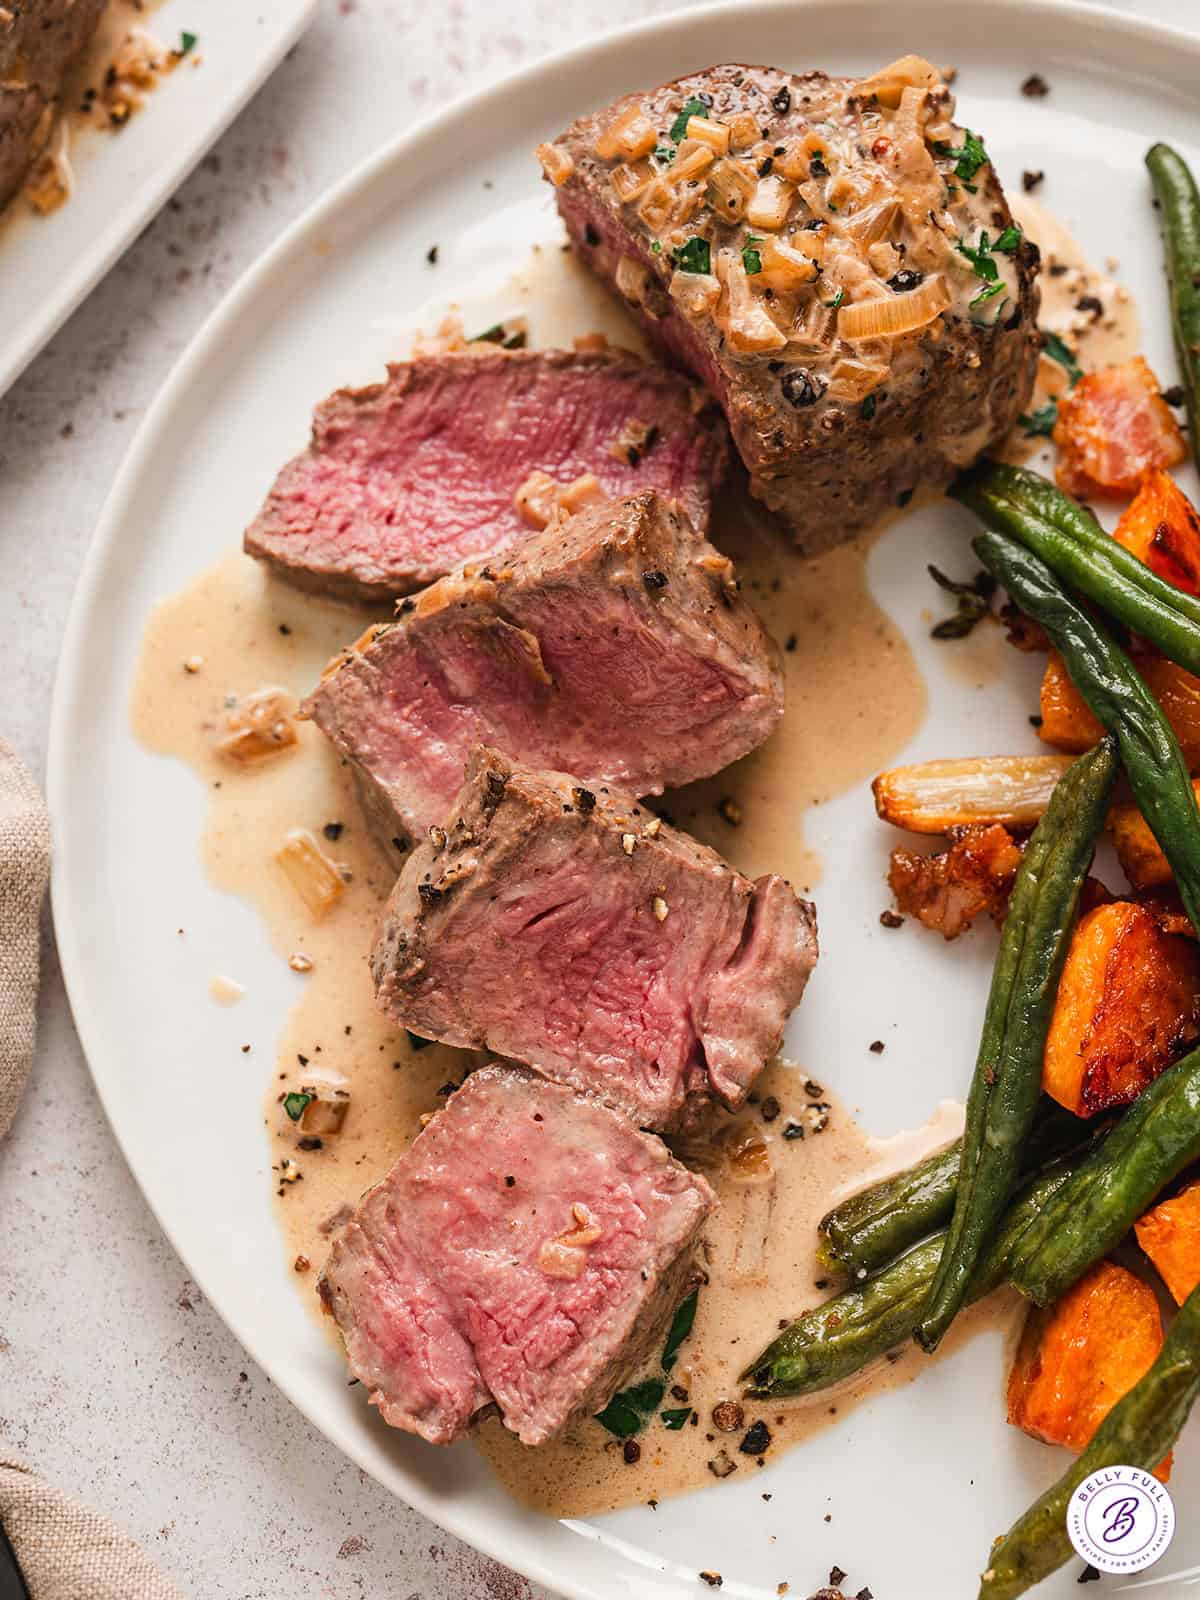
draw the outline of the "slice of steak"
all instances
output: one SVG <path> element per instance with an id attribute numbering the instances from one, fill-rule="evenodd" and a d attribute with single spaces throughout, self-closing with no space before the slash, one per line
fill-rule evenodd
<path id="1" fill-rule="evenodd" d="M 50 137 L 65 76 L 78 63 L 97 25 L 106 0 L 11 0 L 0 8 L 0 210 L 14 197 Z"/>
<path id="2" fill-rule="evenodd" d="M 718 412 L 703 392 L 678 375 L 623 351 L 490 351 L 425 357 L 389 366 L 387 382 L 337 391 L 316 409 L 309 448 L 284 466 L 245 537 L 245 548 L 299 586 L 351 600 L 383 600 L 424 587 L 468 559 L 497 555 L 531 531 L 514 504 L 516 493 L 536 471 L 564 485 L 592 473 L 609 497 L 653 489 L 679 501 L 698 528 L 706 529 L 711 497 L 727 466 L 726 434 Z"/>
<path id="3" fill-rule="evenodd" d="M 492 1404 L 525 1444 L 543 1444 L 574 1419 L 600 1411 L 625 1377 L 661 1345 L 670 1318 L 694 1271 L 690 1248 L 715 1201 L 707 1182 L 678 1163 L 659 1139 L 639 1132 L 606 1105 L 518 1069 L 492 1064 L 472 1074 L 359 1206 L 336 1240 L 318 1288 L 341 1330 L 350 1365 L 387 1422 L 437 1443 L 450 1443 Z"/>
<path id="4" fill-rule="evenodd" d="M 785 518 L 806 551 L 820 550 L 866 527 L 919 488 L 938 488 L 1008 431 L 1029 400 L 1037 359 L 1037 249 L 1019 234 L 981 142 L 953 123 L 954 98 L 929 63 L 911 56 L 864 81 L 738 65 L 716 65 L 582 118 L 539 154 L 579 257 L 624 298 L 654 342 L 703 379 L 723 406 L 756 495 Z"/>
<path id="5" fill-rule="evenodd" d="M 748 881 L 710 849 L 662 822 L 622 791 L 605 786 L 590 791 L 569 775 L 524 768 L 485 748 L 471 759 L 465 784 L 444 825 L 410 855 L 387 906 L 372 961 L 378 1003 L 388 1015 L 421 1036 L 514 1058 L 555 1080 L 599 1093 L 642 1126 L 663 1129 L 677 1125 L 711 1097 L 736 1108 L 779 1043 L 816 959 L 815 912 L 777 875 Z"/>
<path id="6" fill-rule="evenodd" d="M 398 608 L 397 621 L 370 631 L 337 661 L 303 708 L 381 794 L 385 839 L 402 830 L 417 835 L 444 818 L 461 786 L 466 759 L 478 744 L 492 744 L 530 765 L 569 771 L 587 782 L 612 782 L 641 796 L 716 772 L 763 742 L 783 714 L 783 689 L 777 649 L 736 587 L 731 564 L 695 531 L 675 504 L 648 493 L 596 506 L 521 542 L 510 555 L 490 564 L 469 563 Z"/>

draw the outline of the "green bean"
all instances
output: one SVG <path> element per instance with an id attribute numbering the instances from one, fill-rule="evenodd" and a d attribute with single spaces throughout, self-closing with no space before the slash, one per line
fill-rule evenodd
<path id="1" fill-rule="evenodd" d="M 1084 1160 L 1034 1222 L 1012 1252 L 1010 1277 L 1021 1293 L 1041 1306 L 1058 1299 L 1094 1261 L 1114 1248 L 1167 1184 L 1200 1156 L 1200 1050 L 1195 1050 L 1174 1065 L 1144 1090 L 1123 1117 Z"/>
<path id="2" fill-rule="evenodd" d="M 1039 1099 L 1046 1037 L 1082 889 L 1107 812 L 1117 768 L 1115 741 L 1108 737 L 1075 763 L 1056 784 L 1047 810 L 1028 843 L 1012 891 L 990 989 L 976 1065 L 969 1094 L 954 1213 L 948 1239 L 915 1337 L 925 1350 L 934 1351 L 966 1298 L 975 1266 L 1017 1182 L 1026 1141 Z"/>
<path id="3" fill-rule="evenodd" d="M 1162 223 L 1175 341 L 1185 390 L 1194 459 L 1200 467 L 1200 194 L 1192 174 L 1185 161 L 1168 144 L 1155 143 L 1144 158 L 1150 173 Z"/>
<path id="4" fill-rule="evenodd" d="M 993 480 L 999 476 L 986 468 L 953 484 L 950 493 L 977 514 L 988 526 L 1011 535 L 1046 563 L 1060 579 L 1104 608 L 1124 625 L 1153 642 L 1163 654 L 1192 673 L 1200 673 L 1200 606 L 1183 607 L 1179 602 L 1191 598 L 1163 580 L 1108 535 L 1102 534 L 1103 542 L 1086 542 L 1031 508 L 1030 499 L 1009 494 Z M 1061 492 L 1047 485 L 1056 496 Z"/>
<path id="5" fill-rule="evenodd" d="M 961 476 L 949 491 L 954 495 L 960 486 L 998 495 L 1084 545 L 1101 551 L 1125 579 L 1141 585 L 1149 595 L 1173 607 L 1180 614 L 1200 626 L 1200 600 L 1161 578 L 1103 528 L 1090 511 L 1048 479 L 1025 468 L 988 461 Z"/>
<path id="6" fill-rule="evenodd" d="M 835 1296 L 793 1321 L 742 1374 L 743 1381 L 751 1379 L 750 1395 L 775 1398 L 800 1395 L 830 1387 L 906 1342 L 914 1333 L 948 1235 L 944 1229 L 914 1247 L 864 1283 Z M 970 1287 L 970 1299 L 980 1299 L 1005 1280 L 1009 1258 L 1019 1238 L 1070 1175 L 1074 1161 L 1069 1156 L 1030 1181 L 1006 1213 L 991 1244 L 978 1265 Z"/>
<path id="7" fill-rule="evenodd" d="M 972 546 L 986 568 L 1002 583 L 1019 607 L 1041 624 L 1064 659 L 1069 675 L 1102 725 L 1116 737 L 1136 802 L 1171 867 L 1183 904 L 1194 926 L 1200 933 L 1200 816 L 1188 768 L 1170 724 L 1139 674 L 1116 644 L 1063 590 L 1045 564 L 1006 536 L 990 533 L 979 536 Z"/>
<path id="8" fill-rule="evenodd" d="M 1072 1548 L 1067 1529 L 1068 1510 L 1073 1493 L 1088 1477 L 1112 1466 L 1128 1466 L 1150 1474 L 1164 1460 L 1179 1436 L 1200 1391 L 1200 1291 L 1194 1290 L 1176 1316 L 1158 1357 L 1142 1379 L 1112 1408 L 1079 1458 L 991 1550 L 979 1591 L 979 1600 L 1013 1600 L 1070 1560 Z"/>
<path id="9" fill-rule="evenodd" d="M 824 1217 L 819 1225 L 818 1263 L 823 1271 L 859 1282 L 946 1223 L 953 1212 L 962 1148 L 962 1139 L 848 1197 Z M 1029 1173 L 1078 1142 L 1082 1125 L 1077 1117 L 1046 1100 L 1041 1108 L 1032 1133 L 1025 1166 Z"/>

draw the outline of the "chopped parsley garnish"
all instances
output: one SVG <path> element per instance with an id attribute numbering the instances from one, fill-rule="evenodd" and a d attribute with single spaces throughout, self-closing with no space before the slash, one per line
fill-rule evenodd
<path id="1" fill-rule="evenodd" d="M 1014 255 L 1023 237 L 1020 227 L 1014 223 L 1007 226 L 997 238 L 993 247 L 997 251 L 1010 255 Z"/>
<path id="2" fill-rule="evenodd" d="M 680 143 L 686 135 L 688 121 L 693 116 L 705 117 L 710 109 L 703 101 L 695 98 L 689 98 L 684 104 L 672 125 L 669 131 L 669 137 L 676 144 Z"/>
<path id="3" fill-rule="evenodd" d="M 509 350 L 525 348 L 527 336 L 524 328 L 510 329 L 504 323 L 497 323 L 475 336 L 470 342 L 487 342 L 496 344 Z"/>
<path id="4" fill-rule="evenodd" d="M 1075 356 L 1071 349 L 1057 333 L 1044 332 L 1042 348 L 1045 355 L 1063 367 L 1067 374 L 1071 389 L 1075 386 L 1083 374 Z"/>
<path id="5" fill-rule="evenodd" d="M 643 1429 L 661 1402 L 666 1388 L 664 1379 L 654 1377 L 645 1380 L 617 1393 L 603 1410 L 596 1415 L 596 1420 L 617 1437 L 622 1439 L 629 1438 Z M 664 1372 L 669 1372 L 676 1361 L 680 1347 L 692 1329 L 698 1303 L 698 1290 L 694 1290 L 677 1308 L 669 1329 L 661 1363 Z M 669 1429 L 677 1430 L 683 1427 L 691 1413 L 690 1406 L 662 1412 L 662 1420 Z"/>
<path id="6" fill-rule="evenodd" d="M 974 177 L 982 166 L 989 164 L 989 159 L 982 140 L 968 129 L 965 133 L 964 144 L 956 149 L 952 147 L 947 153 L 957 156 L 954 172 L 970 193 L 976 191 L 968 181 Z"/>
<path id="7" fill-rule="evenodd" d="M 283 1106 L 288 1118 L 294 1122 L 299 1121 L 307 1107 L 315 1097 L 311 1092 L 290 1092 L 283 1098 Z"/>
<path id="8" fill-rule="evenodd" d="M 999 269 L 991 253 L 1013 230 L 1007 228 L 993 245 L 986 229 L 981 231 L 978 245 L 972 248 L 960 236 L 956 246 L 957 252 L 970 262 L 977 277 L 984 280 L 985 286 L 970 302 L 971 309 L 1007 292 L 1007 286 L 1000 276 Z"/>
<path id="9" fill-rule="evenodd" d="M 970 583 L 959 582 L 950 578 L 930 563 L 926 569 L 939 587 L 956 597 L 957 609 L 954 614 L 935 625 L 930 636 L 937 640 L 958 639 L 967 636 L 983 618 L 991 614 L 991 602 L 996 590 L 996 581 L 988 572 L 980 571 Z"/>
<path id="10" fill-rule="evenodd" d="M 641 1431 L 661 1401 L 665 1391 L 665 1385 L 660 1379 L 648 1379 L 616 1394 L 602 1411 L 596 1415 L 596 1420 L 618 1438 L 628 1438 Z"/>
<path id="11" fill-rule="evenodd" d="M 662 249 L 661 240 L 655 239 L 651 243 L 650 248 L 652 253 L 657 254 L 661 253 Z"/>
<path id="12" fill-rule="evenodd" d="M 699 236 L 694 236 L 672 252 L 673 259 L 680 270 L 698 274 L 709 274 L 711 270 L 711 251 L 709 241 Z"/>
<path id="13" fill-rule="evenodd" d="M 860 410 L 861 419 L 868 421 L 874 417 L 877 407 L 877 396 L 874 394 L 869 394 L 862 402 Z"/>
<path id="14" fill-rule="evenodd" d="M 826 309 L 836 310 L 840 308 L 845 298 L 845 290 L 839 287 L 832 301 L 826 304 Z"/>
<path id="15" fill-rule="evenodd" d="M 677 1358 L 680 1347 L 692 1329 L 696 1313 L 698 1300 L 698 1290 L 694 1290 L 677 1308 L 670 1326 L 662 1359 L 662 1367 L 666 1372 L 671 1370 Z"/>
<path id="16" fill-rule="evenodd" d="M 178 53 L 182 57 L 188 55 L 198 42 L 198 36 L 194 33 L 187 31 L 182 31 Z"/>
<path id="17" fill-rule="evenodd" d="M 665 162 L 673 162 L 678 152 L 674 146 L 662 145 L 654 148 L 653 155 L 659 160 Z"/>
<path id="18" fill-rule="evenodd" d="M 1028 437 L 1047 437 L 1052 434 L 1058 415 L 1058 398 L 1052 397 L 1030 414 L 1021 415 L 1018 420 L 1024 434 Z"/>
<path id="19" fill-rule="evenodd" d="M 761 253 L 757 247 L 762 244 L 762 238 L 752 235 L 747 235 L 742 252 L 743 267 L 748 275 L 755 275 L 762 271 Z"/>

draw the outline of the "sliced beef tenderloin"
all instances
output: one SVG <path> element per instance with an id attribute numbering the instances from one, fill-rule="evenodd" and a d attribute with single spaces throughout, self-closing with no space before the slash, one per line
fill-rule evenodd
<path id="1" fill-rule="evenodd" d="M 316 409 L 309 448 L 282 469 L 244 540 L 247 552 L 271 564 L 283 577 L 304 588 L 352 600 L 379 600 L 409 593 L 447 574 L 462 560 L 498 555 L 531 531 L 514 498 L 536 472 L 564 486 L 592 474 L 607 497 L 653 489 L 680 502 L 697 528 L 706 529 L 711 497 L 727 463 L 726 434 L 718 412 L 701 390 L 665 368 L 620 351 L 489 351 L 435 355 L 389 366 L 387 382 L 338 391 Z"/>
<path id="2" fill-rule="evenodd" d="M 386 1013 L 421 1036 L 511 1057 L 558 1081 L 600 1094 L 644 1127 L 663 1129 L 677 1125 L 711 1097 L 736 1108 L 780 1043 L 786 1019 L 800 998 L 817 954 L 814 910 L 775 875 L 750 882 L 713 851 L 656 818 L 628 794 L 605 785 L 591 791 L 569 775 L 525 768 L 483 748 L 471 759 L 465 784 L 444 824 L 410 855 L 387 906 L 372 960 L 378 1002 Z"/>
<path id="3" fill-rule="evenodd" d="M 98 24 L 106 0 L 11 0 L 0 8 L 0 210 L 14 197 L 49 139 L 59 107 L 59 99 L 67 73 L 78 63 Z"/>
<path id="4" fill-rule="evenodd" d="M 524 541 L 507 557 L 489 564 L 470 563 L 399 607 L 396 621 L 369 632 L 328 673 L 303 708 L 380 793 L 385 836 L 420 833 L 442 820 L 461 787 L 466 759 L 479 743 L 493 744 L 531 765 L 570 771 L 579 778 L 648 794 L 716 772 L 761 743 L 776 726 L 783 711 L 782 679 L 775 646 L 735 585 L 732 568 L 672 503 L 648 493 L 592 507 Z"/>
<path id="5" fill-rule="evenodd" d="M 800 545 L 812 552 L 841 541 L 923 487 L 938 487 L 1005 434 L 1028 402 L 1037 358 L 1037 250 L 1015 227 L 998 180 L 978 139 L 953 123 L 954 98 L 930 63 L 909 56 L 865 81 L 736 65 L 715 66 L 582 117 L 539 154 L 578 254 L 625 299 L 655 343 L 702 378 L 722 404 L 755 493 L 790 524 Z"/>
<path id="6" fill-rule="evenodd" d="M 706 1181 L 679 1164 L 662 1144 L 598 1101 L 514 1068 L 491 1064 L 472 1074 L 357 1209 L 336 1240 L 319 1286 L 324 1301 L 339 1324 L 351 1367 L 388 1423 L 440 1444 L 452 1442 L 487 1408 L 497 1407 L 504 1422 L 527 1445 L 543 1444 L 573 1420 L 602 1409 L 624 1378 L 661 1345 L 670 1318 L 694 1271 L 690 1249 L 715 1200 Z"/>

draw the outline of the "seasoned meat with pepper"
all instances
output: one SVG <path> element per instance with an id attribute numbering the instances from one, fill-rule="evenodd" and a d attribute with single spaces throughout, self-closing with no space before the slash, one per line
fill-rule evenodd
<path id="1" fill-rule="evenodd" d="M 752 882 L 730 868 L 716 853 L 662 822 L 631 796 L 606 785 L 592 791 L 568 775 L 530 770 L 483 748 L 472 759 L 462 791 L 441 827 L 411 855 L 389 901 L 372 959 L 378 1004 L 389 1016 L 418 1035 L 523 1061 L 548 1077 L 601 1095 L 644 1127 L 668 1128 L 712 1097 L 735 1109 L 780 1043 L 788 1015 L 799 1001 L 816 958 L 815 912 L 777 875 Z"/>
<path id="2" fill-rule="evenodd" d="M 338 391 L 316 408 L 309 447 L 282 469 L 244 540 L 246 552 L 269 563 L 280 576 L 303 588 L 352 600 L 381 601 L 425 587 L 466 560 L 498 555 L 550 520 L 560 505 L 575 510 L 588 498 L 616 497 L 651 489 L 679 501 L 698 530 L 706 530 L 711 497 L 727 466 L 727 435 L 718 411 L 701 389 L 664 367 L 615 350 L 507 351 L 475 346 L 463 353 L 429 356 L 390 366 L 387 382 Z"/>
<path id="3" fill-rule="evenodd" d="M 465 762 L 478 743 L 493 744 L 524 761 L 649 795 L 715 772 L 759 745 L 776 726 L 783 712 L 782 682 L 776 647 L 737 589 L 731 564 L 694 530 L 681 510 L 649 493 L 587 509 L 523 541 L 510 556 L 489 564 L 469 563 L 398 608 L 396 621 L 369 632 L 339 659 L 303 706 L 377 794 L 386 840 L 400 830 L 416 835 L 441 822 L 461 787 Z"/>
<path id="4" fill-rule="evenodd" d="M 666 1146 L 596 1100 L 510 1067 L 490 1065 L 472 1074 L 376 1187 L 368 1192 L 336 1240 L 318 1289 L 341 1330 L 350 1366 L 387 1422 L 442 1445 L 460 1437 L 479 1416 L 494 1409 L 526 1445 L 554 1438 L 575 1417 L 592 1415 L 606 1404 L 624 1377 L 661 1345 L 670 1318 L 693 1273 L 692 1245 L 714 1202 L 708 1183 L 673 1159 Z"/>
<path id="5" fill-rule="evenodd" d="M 57 115 L 64 78 L 81 57 L 97 25 L 106 0 L 9 0 L 0 7 L 0 210 L 14 197 L 49 138 Z"/>
<path id="6" fill-rule="evenodd" d="M 622 297 L 660 348 L 702 378 L 723 406 L 755 493 L 788 522 L 805 550 L 815 551 L 845 539 L 921 488 L 938 488 L 1006 433 L 1029 400 L 1037 358 L 1037 250 L 1016 227 L 982 142 L 954 122 L 954 98 L 933 66 L 908 56 L 864 81 L 738 65 L 715 66 L 582 117 L 538 153 L 579 256 Z"/>

